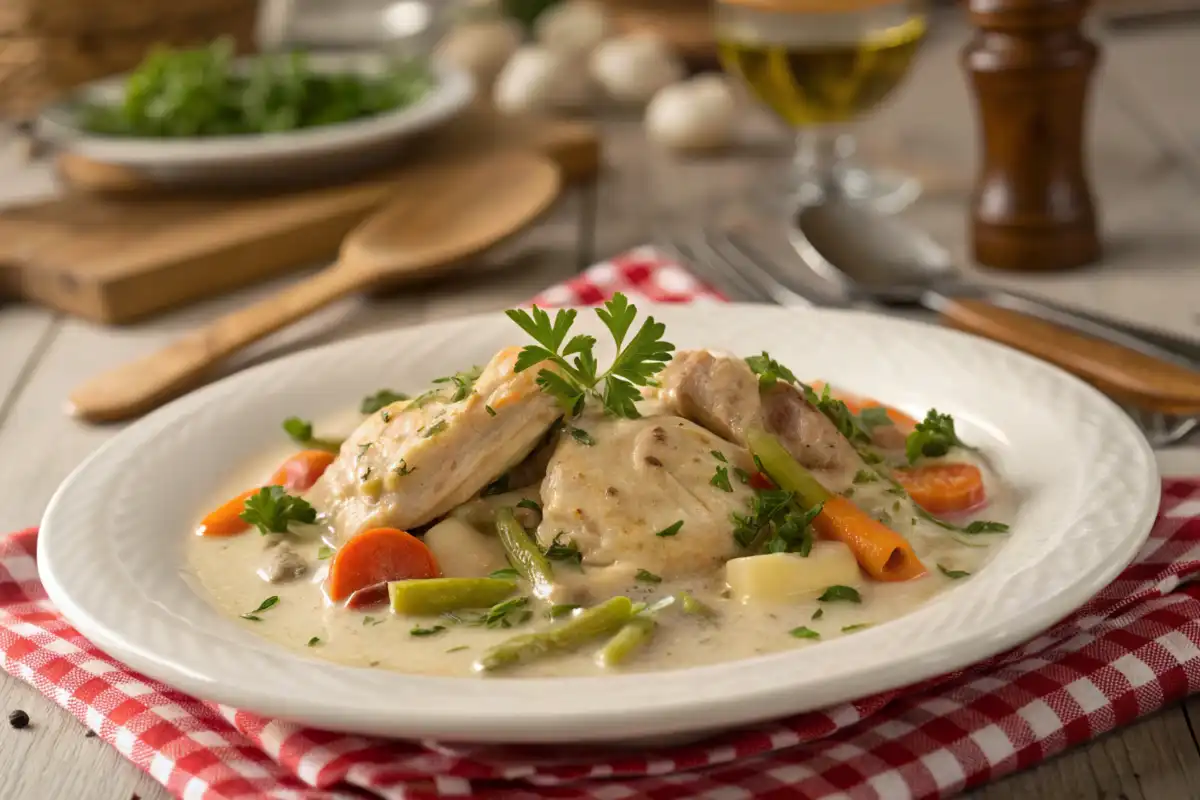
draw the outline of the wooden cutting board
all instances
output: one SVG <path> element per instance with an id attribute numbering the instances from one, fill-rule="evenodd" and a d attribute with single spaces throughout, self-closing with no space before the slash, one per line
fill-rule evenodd
<path id="1" fill-rule="evenodd" d="M 161 191 L 132 172 L 64 156 L 57 165 L 70 190 L 63 198 L 0 210 L 0 297 L 15 297 L 105 324 L 122 324 L 139 320 L 333 257 L 342 238 L 389 195 L 389 186 L 405 172 L 403 162 L 368 179 L 342 185 L 271 194 L 225 192 L 196 195 Z M 536 150 L 558 163 L 567 181 L 588 180 L 598 172 L 600 161 L 599 137 L 592 124 L 554 119 L 503 117 L 480 105 L 432 134 L 408 151 L 405 160 L 453 157 L 490 149 L 516 147 Z"/>

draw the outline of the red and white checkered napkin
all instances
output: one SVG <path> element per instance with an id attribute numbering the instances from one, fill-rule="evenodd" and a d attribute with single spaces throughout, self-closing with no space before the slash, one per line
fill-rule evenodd
<path id="1" fill-rule="evenodd" d="M 964 671 L 826 710 L 728 733 L 708 741 L 654 752 L 521 748 L 461 748 L 372 739 L 307 729 L 191 698 L 136 674 L 103 654 L 68 625 L 47 600 L 35 567 L 35 530 L 0 538 L 0 655 L 4 668 L 64 707 L 176 795 L 185 798 L 444 798 L 651 798 L 924 798 L 950 795 L 1034 763 L 1200 690 L 1200 584 L 1183 582 L 1200 572 L 1200 481 L 1165 480 L 1160 514 L 1147 544 L 1115 582 L 1070 618 L 1023 646 Z M 537 299 L 544 304 L 595 303 L 613 290 L 661 302 L 721 299 L 679 268 L 644 250 L 593 268 L 565 287 L 555 287 Z"/>

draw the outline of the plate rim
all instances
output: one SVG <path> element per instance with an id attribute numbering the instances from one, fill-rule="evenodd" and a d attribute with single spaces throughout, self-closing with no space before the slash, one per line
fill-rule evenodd
<path id="1" fill-rule="evenodd" d="M 230 375 L 150 414 L 103 444 L 70 474 L 54 494 L 42 520 L 43 533 L 38 542 L 39 571 L 51 600 L 78 630 L 105 653 L 143 673 L 198 697 L 275 717 L 339 731 L 488 742 L 546 742 L 567 724 L 571 741 L 611 741 L 634 728 L 651 736 L 706 728 L 695 723 L 696 708 L 682 702 L 641 712 L 624 708 L 569 713 L 569 725 L 558 715 L 518 722 L 449 710 L 401 721 L 392 707 L 351 722 L 325 704 L 304 698 L 277 698 L 273 703 L 188 676 L 186 669 L 130 645 L 96 624 L 85 609 L 75 604 L 69 591 L 44 565 L 52 565 L 53 520 L 76 480 L 119 446 L 130 430 L 166 420 L 245 379 L 244 375 L 286 369 L 281 364 L 315 357 L 314 353 L 361 348 L 384 341 L 401 333 L 495 319 L 500 312 L 494 311 L 414 326 L 370 333 L 283 356 Z M 1118 551 L 1037 607 L 1039 613 L 1026 615 L 989 638 L 977 634 L 968 643 L 942 648 L 927 658 L 882 663 L 841 682 L 839 690 L 829 693 L 826 706 L 895 688 L 968 666 L 1038 636 L 1084 604 L 1131 562 L 1148 537 L 1158 511 L 1160 481 L 1153 451 L 1131 419 L 1111 400 L 1092 387 L 1056 367 L 1002 345 L 929 323 L 855 310 L 829 309 L 776 309 L 753 304 L 721 304 L 720 308 L 639 303 L 647 314 L 659 315 L 661 309 L 690 309 L 690 314 L 751 308 L 760 313 L 766 308 L 786 313 L 875 319 L 992 349 L 1063 380 L 1124 422 L 1125 433 L 1140 451 L 1148 469 L 1136 477 L 1148 493 Z M 720 719 L 712 728 L 721 729 L 782 716 L 778 709 L 787 705 L 788 686 L 777 687 L 704 702 L 704 716 Z M 584 689 L 584 683 L 629 680 L 665 673 L 657 672 L 607 678 L 488 678 L 487 684 L 560 685 Z M 690 668 L 687 673 L 789 657 L 800 651 L 788 650 L 777 654 Z M 322 662 L 322 668 L 357 674 L 382 672 Z M 387 673 L 402 678 L 461 683 L 463 678 L 429 678 Z M 822 643 L 824 649 L 848 642 L 848 638 Z M 854 638 L 867 638 L 873 631 L 865 631 Z"/>

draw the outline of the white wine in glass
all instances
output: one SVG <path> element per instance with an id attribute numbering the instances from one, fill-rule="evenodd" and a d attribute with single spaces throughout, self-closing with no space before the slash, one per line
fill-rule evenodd
<path id="1" fill-rule="evenodd" d="M 797 131 L 795 196 L 804 202 L 835 188 L 856 199 L 869 199 L 885 210 L 896 210 L 915 198 L 920 185 L 908 177 L 892 185 L 849 163 L 854 141 L 849 127 L 891 95 L 908 73 L 927 31 L 927 18 L 923 0 L 716 0 L 715 25 L 719 56 L 726 71 L 740 79 L 752 95 Z"/>

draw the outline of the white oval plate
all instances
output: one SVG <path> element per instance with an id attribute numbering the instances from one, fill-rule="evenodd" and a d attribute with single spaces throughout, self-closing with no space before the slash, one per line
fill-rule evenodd
<path id="1" fill-rule="evenodd" d="M 46 514 L 39 540 L 39 567 L 50 597 L 76 627 L 106 652 L 146 674 L 202 698 L 323 728 L 386 735 L 497 742 L 597 741 L 701 732 L 822 707 L 952 671 L 1028 639 L 1071 612 L 1109 582 L 1135 556 L 1153 521 L 1160 491 L 1152 451 L 1128 417 L 1096 390 L 1044 363 L 986 341 L 936 327 L 860 313 L 733 306 L 645 308 L 667 324 L 667 338 L 681 348 L 714 347 L 748 355 L 766 349 L 797 372 L 889 401 L 918 416 L 932 405 L 955 416 L 963 438 L 984 448 L 1021 497 L 1011 533 L 985 569 L 907 616 L 858 634 L 794 651 L 693 669 L 599 678 L 435 678 L 339 666 L 272 645 L 214 610 L 189 582 L 182 554 L 185 539 L 228 468 L 280 447 L 279 423 L 289 414 L 318 418 L 338 414 L 381 385 L 415 391 L 437 376 L 486 360 L 502 345 L 526 343 L 525 335 L 500 313 L 460 319 L 343 342 L 262 365 L 191 394 L 129 427 L 85 462 L 58 490 Z M 583 309 L 576 327 L 606 338 L 592 312 Z"/>
<path id="2" fill-rule="evenodd" d="M 153 138 L 106 136 L 90 133 L 79 126 L 77 109 L 83 101 L 118 102 L 122 96 L 127 75 L 119 75 L 86 84 L 47 108 L 38 119 L 39 133 L 65 150 L 101 163 L 131 167 L 149 178 L 172 183 L 205 183 L 271 181 L 302 175 L 312 178 L 360 170 L 395 157 L 406 139 L 451 119 L 465 108 L 474 95 L 474 81 L 468 72 L 449 64 L 435 61 L 430 64 L 435 84 L 424 97 L 410 106 L 358 120 L 290 132 L 185 138 Z M 381 54 L 325 53 L 308 56 L 309 68 L 318 73 L 352 72 L 365 75 L 379 74 L 388 63 Z"/>

